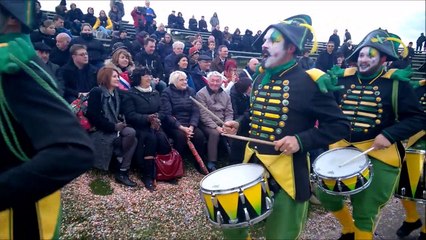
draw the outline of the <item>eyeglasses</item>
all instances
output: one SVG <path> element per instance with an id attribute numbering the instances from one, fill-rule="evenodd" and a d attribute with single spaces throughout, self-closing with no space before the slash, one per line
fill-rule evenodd
<path id="1" fill-rule="evenodd" d="M 84 57 L 82 56 L 86 56 L 89 54 L 86 52 L 82 53 L 76 54 L 73 55 L 81 56 Z"/>

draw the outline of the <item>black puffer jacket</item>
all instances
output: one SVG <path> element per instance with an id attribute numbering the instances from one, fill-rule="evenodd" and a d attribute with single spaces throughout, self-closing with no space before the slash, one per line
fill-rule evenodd
<path id="1" fill-rule="evenodd" d="M 189 87 L 184 90 L 180 90 L 176 88 L 172 83 L 171 85 L 164 90 L 161 95 L 160 115 L 162 122 L 166 127 L 171 128 L 177 128 L 181 125 L 186 127 L 191 126 L 197 127 L 199 121 L 200 113 L 198 108 L 189 97 L 191 96 L 195 99 L 195 90 Z"/>
<path id="2" fill-rule="evenodd" d="M 86 46 L 89 57 L 89 61 L 91 64 L 95 64 L 102 61 L 103 62 L 106 58 L 105 53 L 106 55 L 105 49 L 102 43 L 98 40 L 93 38 L 93 34 L 92 37 L 88 38 L 83 38 L 82 36 L 72 39 L 70 46 L 74 45 L 75 44 L 81 44 Z"/>
<path id="3" fill-rule="evenodd" d="M 137 66 L 142 66 L 148 68 L 152 72 L 152 76 L 155 78 L 159 78 L 160 80 L 164 80 L 164 71 L 162 63 L 160 57 L 157 53 L 154 52 L 153 54 L 147 54 L 145 50 L 143 49 L 142 48 L 141 52 L 137 53 L 134 60 L 135 60 Z"/>

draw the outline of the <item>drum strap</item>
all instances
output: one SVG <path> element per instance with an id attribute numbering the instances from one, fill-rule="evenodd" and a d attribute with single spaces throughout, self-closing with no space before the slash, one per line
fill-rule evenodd
<path id="1" fill-rule="evenodd" d="M 395 118 L 395 122 L 399 122 L 398 111 L 398 93 L 399 81 L 397 80 L 393 80 L 392 91 L 392 107 L 394 112 Z"/>

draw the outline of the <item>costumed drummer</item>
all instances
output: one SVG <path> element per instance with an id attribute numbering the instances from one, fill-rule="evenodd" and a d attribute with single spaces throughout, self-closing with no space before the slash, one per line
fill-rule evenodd
<path id="1" fill-rule="evenodd" d="M 32 45 L 28 34 L 31 30 L 36 1 L 32 0 L 0 0 L 0 157 L 0 239 L 58 239 L 61 220 L 60 188 L 87 170 L 92 166 L 93 147 L 89 138 L 80 125 L 68 105 L 57 93 L 58 89 L 50 74 L 44 68 L 44 63 L 37 57 Z"/>
<path id="2" fill-rule="evenodd" d="M 344 89 L 335 93 L 340 107 L 351 122 L 351 133 L 349 137 L 330 146 L 330 148 L 345 147 L 355 147 L 362 152 L 374 146 L 374 150 L 368 153 L 370 159 L 373 166 L 373 176 L 370 186 L 364 190 L 350 197 L 353 208 L 353 216 L 343 201 L 343 196 L 330 195 L 318 189 L 317 195 L 325 208 L 333 213 L 342 225 L 342 235 L 339 239 L 373 239 L 373 233 L 375 226 L 375 221 L 381 209 L 393 195 L 400 171 L 401 164 L 404 158 L 405 151 L 400 141 L 406 139 L 425 128 L 426 118 L 417 101 L 413 90 L 408 82 L 410 73 L 404 70 L 390 69 L 387 73 L 382 65 L 385 61 L 398 60 L 397 49 L 402 42 L 399 37 L 384 30 L 379 29 L 371 32 L 363 39 L 354 52 L 347 58 L 351 61 L 357 62 L 357 67 L 341 69 L 335 66 L 328 72 L 338 78 L 338 83 L 343 85 Z"/>
<path id="3" fill-rule="evenodd" d="M 420 216 L 417 210 L 416 206 L 416 202 L 408 199 L 401 199 L 401 202 L 404 208 L 406 215 L 404 221 L 401 226 L 396 233 L 400 237 L 404 237 L 408 236 L 411 232 L 421 227 L 420 234 L 417 240 L 426 240 L 426 224 L 421 222 Z M 417 96 L 417 99 L 420 104 L 422 108 L 424 113 L 426 113 L 426 79 L 421 79 L 423 80 L 410 81 L 410 83 L 414 89 Z M 408 142 L 406 148 L 409 148 L 421 150 L 426 150 L 426 142 L 425 129 L 414 136 L 410 137 Z M 412 179 L 408 179 L 409 182 Z M 418 181 L 415 178 L 414 181 Z M 417 182 L 413 183 L 417 185 Z M 426 177 L 426 176 L 419 176 L 422 177 Z"/>
<path id="4" fill-rule="evenodd" d="M 308 33 L 311 28 L 311 18 L 306 15 L 297 15 L 277 24 L 270 25 L 256 41 L 263 41 L 262 49 L 265 57 L 259 70 L 259 74 L 254 80 L 250 103 L 250 137 L 252 138 L 274 142 L 275 146 L 264 145 L 252 142 L 247 143 L 244 161 L 263 164 L 272 176 L 270 180 L 270 187 L 275 193 L 275 200 L 272 213 L 266 220 L 266 226 L 265 233 L 266 239 L 297 239 L 301 233 L 308 213 L 308 203 L 311 193 L 310 188 L 308 151 L 322 147 L 344 138 L 349 134 L 349 122 L 342 113 L 331 93 L 322 93 L 316 83 L 329 76 L 317 69 L 305 71 L 298 65 L 296 57 L 303 49 Z M 226 239 L 242 239 L 247 238 L 248 234 L 247 228 L 241 229 L 224 229 L 224 235 Z M 322 123 L 318 129 L 314 127 L 316 119 Z"/>

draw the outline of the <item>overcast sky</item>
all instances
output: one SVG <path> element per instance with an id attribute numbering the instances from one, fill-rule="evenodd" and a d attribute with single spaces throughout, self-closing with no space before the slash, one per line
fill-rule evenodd
<path id="1" fill-rule="evenodd" d="M 251 29 L 254 33 L 258 30 L 263 30 L 269 25 L 280 21 L 291 16 L 299 14 L 306 14 L 311 16 L 316 34 L 319 41 L 327 41 L 334 29 L 337 29 L 342 42 L 345 28 L 349 30 L 355 43 L 361 41 L 363 37 L 371 31 L 380 27 L 400 36 L 405 44 L 411 41 L 415 42 L 421 32 L 425 32 L 425 17 L 426 1 L 422 0 L 408 1 L 308 1 L 301 0 L 297 1 L 222 1 L 179 1 L 151 0 L 151 6 L 157 14 L 157 22 L 167 24 L 167 18 L 171 11 L 182 12 L 186 28 L 189 19 L 193 14 L 198 21 L 203 14 L 208 22 L 213 13 L 217 11 L 222 31 L 224 26 L 229 26 L 231 34 L 238 26 L 243 34 L 246 29 Z M 67 6 L 74 2 L 85 14 L 89 6 L 94 7 L 96 17 L 101 9 L 109 12 L 109 1 L 67 0 Z M 123 0 L 126 13 L 124 20 L 129 20 L 132 24 L 130 13 L 134 6 L 144 6 L 144 0 Z M 41 0 L 42 9 L 54 11 L 55 6 L 59 4 L 60 0 Z"/>

